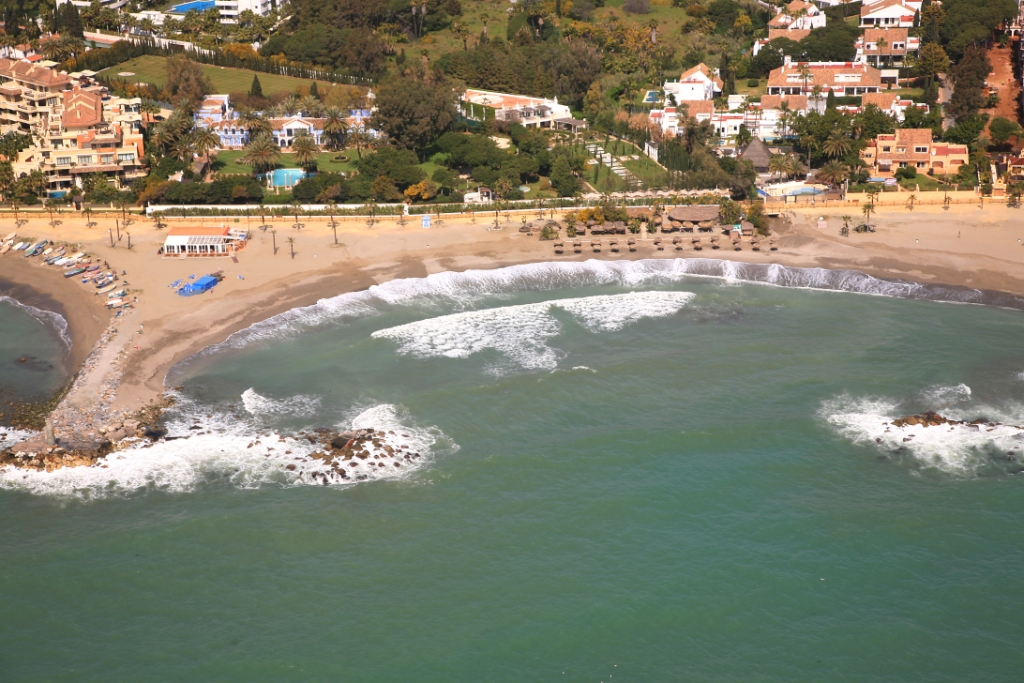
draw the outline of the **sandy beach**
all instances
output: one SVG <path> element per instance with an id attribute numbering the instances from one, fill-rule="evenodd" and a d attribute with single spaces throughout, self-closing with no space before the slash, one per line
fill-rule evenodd
<path id="1" fill-rule="evenodd" d="M 403 226 L 390 219 L 368 226 L 363 219 L 339 220 L 336 245 L 327 219 L 303 218 L 303 229 L 294 229 L 291 218 L 271 219 L 276 237 L 258 229 L 259 219 L 169 219 L 169 226 L 224 225 L 253 230 L 249 246 L 233 258 L 190 259 L 164 258 L 157 254 L 165 232 L 154 229 L 154 220 L 137 217 L 131 226 L 132 250 L 124 238 L 111 247 L 107 229 L 116 217 L 96 216 L 97 226 L 87 228 L 85 219 L 64 214 L 61 224 L 52 228 L 45 216 L 34 217 L 18 231 L 22 235 L 74 243 L 116 267 L 139 303 L 116 321 L 113 336 L 82 380 L 98 390 L 123 372 L 111 407 L 122 411 L 141 408 L 162 393 L 167 372 L 177 362 L 247 326 L 294 307 L 396 278 L 421 277 L 436 272 L 492 268 L 515 264 L 555 260 L 572 261 L 696 257 L 790 266 L 856 270 L 881 278 L 960 286 L 1024 295 L 1024 216 L 1020 209 L 989 205 L 978 206 L 919 206 L 914 210 L 881 210 L 874 219 L 877 232 L 839 237 L 844 210 L 796 209 L 774 224 L 779 250 L 755 252 L 746 241 L 740 250 L 694 251 L 687 238 L 683 251 L 656 251 L 652 235 L 639 235 L 637 252 L 610 253 L 607 246 L 598 255 L 591 250 L 589 236 L 583 238 L 583 253 L 555 255 L 552 243 L 518 231 L 521 219 L 514 214 L 502 230 L 493 230 L 493 217 L 446 219 L 445 225 L 424 230 L 414 220 Z M 70 325 L 74 339 L 73 362 L 77 367 L 107 327 L 109 315 L 81 282 L 65 280 L 56 270 L 9 253 L 0 258 L 0 278 L 29 286 L 58 302 Z M 180 297 L 169 286 L 173 281 L 221 270 L 226 279 L 211 292 L 197 297 Z M 92 400 L 88 385 L 68 399 L 83 404 Z"/>

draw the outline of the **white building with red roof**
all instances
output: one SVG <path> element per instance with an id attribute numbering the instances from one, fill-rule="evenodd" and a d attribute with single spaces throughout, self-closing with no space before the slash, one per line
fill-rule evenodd
<path id="1" fill-rule="evenodd" d="M 713 70 L 703 63 L 701 63 L 682 73 L 678 81 L 665 82 L 663 86 L 666 102 L 671 94 L 677 103 L 697 101 L 710 101 L 717 95 L 721 94 L 724 86 L 717 69 Z"/>
<path id="2" fill-rule="evenodd" d="M 587 126 L 585 122 L 573 119 L 570 108 L 558 102 L 557 98 L 551 99 L 472 89 L 468 89 L 461 94 L 460 105 L 463 114 L 467 119 L 481 121 L 493 115 L 496 120 L 519 124 L 528 128 L 559 129 L 570 130 Z"/>
<path id="3" fill-rule="evenodd" d="M 865 4 L 861 7 L 860 16 L 860 27 L 865 28 L 873 27 L 878 28 L 913 28 L 915 15 L 920 7 L 920 3 L 909 3 L 905 0 L 880 0 L 872 4 Z M 918 5 L 915 10 L 914 4 Z"/>

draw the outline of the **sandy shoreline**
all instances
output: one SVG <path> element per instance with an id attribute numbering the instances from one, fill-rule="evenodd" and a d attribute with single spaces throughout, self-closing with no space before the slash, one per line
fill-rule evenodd
<path id="1" fill-rule="evenodd" d="M 326 219 L 303 218 L 305 228 L 295 230 L 289 218 L 271 219 L 277 236 L 255 229 L 260 220 L 170 219 L 170 225 L 228 225 L 253 229 L 253 240 L 236 259 L 168 259 L 156 255 L 164 236 L 150 220 L 140 218 L 131 226 L 133 249 L 129 251 L 124 240 L 111 247 L 105 225 L 87 229 L 84 219 L 68 216 L 54 229 L 40 216 L 18 232 L 82 244 L 81 248 L 128 272 L 124 279 L 140 301 L 118 321 L 114 335 L 94 362 L 74 400 L 84 408 L 93 388 L 118 384 L 112 407 L 121 410 L 139 409 L 163 393 L 166 374 L 174 364 L 250 325 L 290 309 L 397 278 L 422 277 L 433 273 L 551 261 L 704 258 L 798 267 L 855 270 L 880 278 L 967 287 L 1024 296 L 1024 211 L 991 204 L 985 208 L 920 206 L 914 211 L 883 211 L 874 218 L 878 232 L 840 238 L 841 216 L 818 209 L 790 212 L 790 221 L 777 224 L 778 252 L 753 251 L 747 242 L 739 252 L 730 249 L 694 251 L 686 237 L 684 251 L 656 250 L 652 235 L 639 235 L 638 252 L 609 253 L 607 236 L 597 237 L 606 245 L 599 254 L 590 249 L 587 235 L 582 254 L 555 255 L 552 244 L 519 232 L 520 218 L 515 215 L 500 231 L 487 230 L 494 218 L 446 220 L 446 225 L 427 230 L 389 220 L 368 227 L 363 220 L 339 221 L 336 246 Z M 77 368 L 107 327 L 109 315 L 80 283 L 66 281 L 57 270 L 8 254 L 0 258 L 0 278 L 26 285 L 60 303 L 74 338 L 72 361 Z M 197 297 L 179 297 L 168 285 L 177 279 L 222 269 L 226 279 L 210 293 Z M 818 217 L 826 219 L 824 229 L 818 227 Z"/>
<path id="2" fill-rule="evenodd" d="M 65 279 L 59 269 L 39 266 L 39 259 L 16 258 L 7 253 L 0 262 L 0 296 L 6 295 L 22 303 L 59 314 L 67 321 L 69 334 L 71 338 L 71 350 L 64 361 L 69 377 L 79 368 L 106 328 L 111 315 L 96 296 L 79 282 Z"/>

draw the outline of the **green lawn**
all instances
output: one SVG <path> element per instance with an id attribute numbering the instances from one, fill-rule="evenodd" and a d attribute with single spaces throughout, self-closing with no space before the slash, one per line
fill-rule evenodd
<path id="1" fill-rule="evenodd" d="M 249 175 L 253 172 L 250 166 L 234 162 L 244 154 L 244 150 L 228 150 L 218 152 L 213 163 L 213 170 L 223 175 L 230 175 L 234 174 Z M 349 172 L 355 170 L 353 164 L 348 160 L 350 155 L 354 157 L 355 151 L 340 154 L 333 152 L 326 152 L 319 155 L 317 164 L 320 172 Z M 293 154 L 282 154 L 277 166 L 279 168 L 296 168 L 300 166 L 294 161 Z M 334 160 L 340 155 L 346 160 Z"/>
<path id="2" fill-rule="evenodd" d="M 654 188 L 663 187 L 667 181 L 666 171 L 646 155 L 635 145 L 625 140 L 610 140 L 606 146 L 602 141 L 597 142 L 608 152 L 617 158 L 628 155 L 637 155 L 640 159 L 619 160 L 622 165 L 640 179 L 645 188 Z"/>
<path id="3" fill-rule="evenodd" d="M 258 73 L 253 71 L 201 64 L 200 66 L 205 76 L 209 77 L 217 93 L 248 92 L 252 84 L 254 74 L 258 75 L 264 95 L 269 95 L 276 92 L 294 92 L 298 86 L 309 86 L 312 81 L 305 79 L 266 73 Z M 133 82 L 148 82 L 162 87 L 166 82 L 166 58 L 154 55 L 145 55 L 140 57 L 103 70 L 103 76 L 111 78 L 121 78 Z M 321 81 L 317 83 L 322 95 L 331 84 Z M 117 76 L 123 72 L 132 72 L 134 76 Z"/>
<path id="4" fill-rule="evenodd" d="M 904 189 L 912 191 L 941 191 L 944 189 L 953 189 L 953 187 L 940 182 L 934 178 L 919 172 L 916 178 L 901 180 L 900 184 Z"/>

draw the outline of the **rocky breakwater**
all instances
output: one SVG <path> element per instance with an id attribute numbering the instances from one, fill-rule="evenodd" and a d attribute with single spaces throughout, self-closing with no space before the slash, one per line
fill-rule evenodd
<path id="1" fill-rule="evenodd" d="M 964 426 L 979 431 L 984 427 L 992 429 L 999 426 L 1004 426 L 1000 423 L 994 422 L 983 419 L 978 419 L 970 421 L 953 420 L 948 419 L 937 413 L 932 411 L 927 411 L 918 415 L 913 415 L 893 420 L 890 424 L 896 427 L 916 426 L 931 427 L 935 427 L 944 425 L 957 426 Z"/>
<path id="2" fill-rule="evenodd" d="M 306 467 L 300 476 L 325 485 L 342 481 L 360 481 L 388 474 L 397 474 L 406 468 L 411 468 L 422 456 L 406 444 L 398 443 L 405 434 L 397 434 L 393 431 L 363 429 L 339 432 L 321 428 L 311 433 L 300 433 L 299 437 L 321 447 L 308 455 L 312 460 L 321 463 L 319 467 Z M 285 465 L 285 469 L 296 471 L 296 464 Z"/>
<path id="3" fill-rule="evenodd" d="M 170 402 L 161 402 L 121 419 L 114 419 L 97 427 L 81 425 L 74 429 L 66 429 L 59 433 L 49 421 L 43 432 L 0 451 L 0 468 L 10 466 L 26 469 L 49 472 L 65 467 L 93 466 L 106 455 L 142 440 L 152 443 L 164 438 L 168 432 L 160 423 L 162 411 Z"/>

